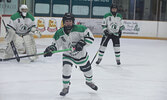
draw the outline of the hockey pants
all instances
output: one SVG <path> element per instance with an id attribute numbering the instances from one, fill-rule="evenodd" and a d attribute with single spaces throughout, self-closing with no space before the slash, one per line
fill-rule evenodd
<path id="1" fill-rule="evenodd" d="M 110 39 L 112 40 L 114 50 L 116 61 L 120 60 L 120 38 L 119 37 L 112 34 L 113 35 L 107 35 L 109 36 L 103 35 L 100 45 L 98 57 L 100 59 L 102 59 L 105 52 L 107 46 Z"/>
<path id="2" fill-rule="evenodd" d="M 63 87 L 65 88 L 69 86 L 70 85 L 70 81 L 72 70 L 72 68 L 73 64 L 77 65 L 81 68 L 80 69 L 83 73 L 85 77 L 87 82 L 91 82 L 92 80 L 92 75 L 93 77 L 92 72 L 92 70 L 91 65 L 89 61 L 87 56 L 84 57 L 80 59 L 76 59 L 71 57 L 72 58 L 65 56 L 63 56 L 63 68 L 62 72 L 63 72 L 62 76 L 63 80 L 62 79 L 63 83 Z"/>

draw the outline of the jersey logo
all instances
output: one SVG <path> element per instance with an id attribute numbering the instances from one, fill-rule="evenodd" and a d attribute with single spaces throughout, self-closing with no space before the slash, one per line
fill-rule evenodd
<path id="1" fill-rule="evenodd" d="M 27 30 L 27 27 L 26 26 L 22 26 L 21 29 L 22 30 Z"/>
<path id="2" fill-rule="evenodd" d="M 18 30 L 18 32 L 22 33 L 26 33 L 28 31 L 28 27 L 27 26 L 22 24 L 22 26 L 21 24 Z"/>
<path id="3" fill-rule="evenodd" d="M 119 27 L 117 23 L 111 23 L 108 27 L 110 32 L 113 33 L 117 33 L 119 29 Z"/>
<path id="4" fill-rule="evenodd" d="M 111 29 L 117 29 L 118 26 L 117 23 L 111 23 L 110 26 Z"/>
<path id="5" fill-rule="evenodd" d="M 113 24 L 112 25 L 111 27 L 114 29 L 117 29 L 117 25 Z"/>

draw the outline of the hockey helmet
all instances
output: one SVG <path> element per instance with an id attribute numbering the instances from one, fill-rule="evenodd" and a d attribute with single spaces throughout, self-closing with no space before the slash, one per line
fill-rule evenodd
<path id="1" fill-rule="evenodd" d="M 24 4 L 20 6 L 19 10 L 22 15 L 22 16 L 26 16 L 27 12 L 28 12 L 28 8 L 27 5 Z"/>
<path id="2" fill-rule="evenodd" d="M 111 13 L 114 15 L 116 15 L 118 8 L 118 6 L 114 4 L 112 4 L 110 8 Z M 113 8 L 117 9 L 117 10 L 113 12 L 112 10 Z"/>
<path id="3" fill-rule="evenodd" d="M 63 22 L 64 24 L 65 20 L 72 20 L 74 24 L 75 19 L 73 14 L 71 13 L 65 13 L 63 17 Z"/>
<path id="4" fill-rule="evenodd" d="M 113 4 L 112 4 L 110 8 L 112 8 L 110 9 L 114 8 L 118 9 L 117 5 Z"/>
<path id="5" fill-rule="evenodd" d="M 73 28 L 75 19 L 73 14 L 71 13 L 65 13 L 63 17 L 64 30 L 66 34 L 70 34 L 69 33 L 71 30 Z M 65 21 L 68 20 L 72 20 L 72 25 L 65 25 Z"/>

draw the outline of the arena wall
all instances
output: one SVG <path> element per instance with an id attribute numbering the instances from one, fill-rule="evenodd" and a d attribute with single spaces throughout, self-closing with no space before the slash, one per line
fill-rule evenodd
<path id="1" fill-rule="evenodd" d="M 122 37 L 125 38 L 133 38 L 150 39 L 167 39 L 167 22 L 151 21 L 132 20 L 131 20 L 123 20 L 123 24 L 125 25 L 125 29 L 123 32 Z M 63 18 L 57 17 L 35 17 L 35 24 L 36 24 L 38 29 L 42 32 L 42 38 L 48 38 L 52 37 L 55 32 L 61 27 L 61 19 Z M 75 23 L 77 24 L 81 24 L 87 26 L 93 33 L 95 37 L 101 37 L 102 35 L 102 26 L 101 28 L 102 19 L 98 19 L 80 18 L 76 18 Z M 0 22 L 0 40 L 2 40 L 6 34 L 4 26 L 2 22 Z M 3 16 L 2 18 L 5 22 L 6 24 L 9 22 L 10 16 Z"/>

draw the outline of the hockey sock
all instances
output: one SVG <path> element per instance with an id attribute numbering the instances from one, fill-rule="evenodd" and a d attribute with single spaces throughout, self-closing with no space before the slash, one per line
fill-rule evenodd
<path id="1" fill-rule="evenodd" d="M 120 47 L 119 46 L 115 46 L 114 49 L 116 60 L 118 62 L 120 62 Z"/>
<path id="2" fill-rule="evenodd" d="M 85 75 L 86 82 L 92 82 L 92 76 L 93 78 L 92 71 L 93 70 L 88 70 L 90 71 L 84 72 L 84 77 Z"/>
<path id="3" fill-rule="evenodd" d="M 70 83 L 70 81 L 68 80 L 63 79 L 63 87 L 65 88 L 69 87 Z"/>
<path id="4" fill-rule="evenodd" d="M 66 88 L 70 85 L 70 81 L 72 69 L 72 63 L 65 61 L 63 61 L 63 71 L 62 69 L 63 73 L 62 77 L 63 79 L 63 87 Z"/>
<path id="5" fill-rule="evenodd" d="M 102 59 L 103 56 L 106 49 L 106 47 L 104 46 L 100 46 L 99 51 L 98 58 Z"/>

